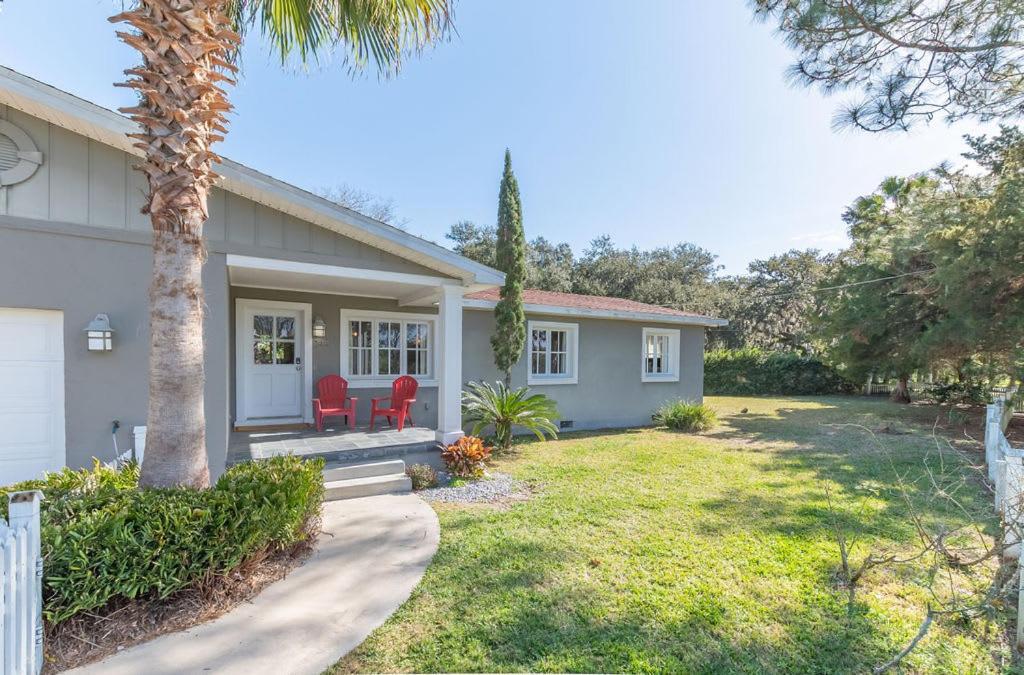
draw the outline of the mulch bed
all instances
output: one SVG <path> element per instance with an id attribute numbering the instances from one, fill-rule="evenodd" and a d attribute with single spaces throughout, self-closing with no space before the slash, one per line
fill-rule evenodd
<path id="1" fill-rule="evenodd" d="M 258 554 L 250 558 L 228 575 L 213 576 L 191 588 L 185 589 L 165 599 L 145 598 L 117 601 L 94 613 L 83 613 L 56 626 L 46 625 L 44 673 L 56 673 L 95 661 L 163 634 L 178 631 L 215 619 L 258 594 L 263 588 L 284 577 L 307 558 L 314 548 L 317 537 L 313 536 L 291 548 L 267 554 Z"/>

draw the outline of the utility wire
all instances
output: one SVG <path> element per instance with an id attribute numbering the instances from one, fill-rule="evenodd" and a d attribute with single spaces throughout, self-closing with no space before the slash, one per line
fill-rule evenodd
<path id="1" fill-rule="evenodd" d="M 754 299 L 767 299 L 797 295 L 808 293 L 816 293 L 824 291 L 835 290 L 864 285 L 916 275 L 934 272 L 934 268 L 904 273 L 873 279 L 832 286 L 816 288 L 812 289 L 754 296 Z"/>

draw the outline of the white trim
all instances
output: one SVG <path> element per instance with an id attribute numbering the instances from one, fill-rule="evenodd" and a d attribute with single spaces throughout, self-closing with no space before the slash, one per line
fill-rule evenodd
<path id="1" fill-rule="evenodd" d="M 439 321 L 437 333 L 439 340 L 437 353 L 444 354 L 440 362 L 437 412 L 438 416 L 435 437 L 437 441 L 447 445 L 455 442 L 463 433 L 461 397 L 462 393 L 463 327 L 462 290 L 451 286 L 444 286 L 439 299 L 438 315 Z"/>
<path id="2" fill-rule="evenodd" d="M 253 284 L 237 283 L 232 281 L 229 285 L 233 288 L 250 288 L 264 290 L 273 290 L 286 291 L 300 293 L 311 293 L 319 295 L 334 295 L 338 296 L 393 300 L 395 299 L 393 295 L 381 295 L 317 289 L 313 290 L 306 288 L 292 287 L 273 284 L 251 283 Z"/>
<path id="3" fill-rule="evenodd" d="M 339 325 L 341 337 L 339 357 L 340 373 L 349 383 L 349 387 L 353 389 L 378 388 L 391 388 L 393 381 L 401 375 L 379 375 L 363 376 L 351 374 L 349 367 L 350 332 L 347 325 L 349 321 L 367 319 L 375 322 L 380 319 L 403 321 L 424 322 L 430 324 L 430 337 L 428 343 L 428 349 L 431 356 L 431 369 L 430 376 L 426 378 L 414 375 L 420 387 L 437 387 L 439 383 L 439 372 L 441 365 L 441 351 L 438 347 L 439 343 L 439 316 L 435 314 L 428 314 L 342 308 L 339 312 Z M 377 347 L 374 343 L 372 347 L 374 370 L 377 370 Z M 403 359 L 402 366 L 406 365 Z"/>
<path id="4" fill-rule="evenodd" d="M 459 255 L 443 247 L 339 205 L 230 160 L 223 159 L 214 169 L 221 177 L 216 186 L 301 219 L 418 263 L 461 278 L 465 281 L 496 285 L 504 283 L 504 275 L 498 271 Z M 135 156 L 141 156 L 142 152 L 126 134 L 139 133 L 139 127 L 128 118 L 0 65 L 0 103 L 16 109 Z"/>
<path id="5" fill-rule="evenodd" d="M 400 283 L 424 286 L 454 285 L 460 283 L 455 280 L 432 276 L 363 268 L 355 268 L 274 258 L 267 258 L 233 254 L 226 254 L 226 263 L 227 267 L 306 274 L 350 279 Z"/>
<path id="6" fill-rule="evenodd" d="M 663 314 L 646 312 L 632 312 L 613 310 L 602 310 L 526 303 L 523 308 L 526 313 L 546 315 L 611 319 L 644 322 L 650 322 L 711 327 L 719 327 L 728 325 L 728 320 L 718 318 L 702 316 L 687 316 Z M 466 298 L 463 304 L 465 308 L 475 310 L 493 310 L 497 302 L 489 300 Z"/>
<path id="7" fill-rule="evenodd" d="M 527 326 L 526 354 L 527 384 L 532 386 L 543 385 L 574 385 L 578 383 L 579 359 L 579 324 L 571 323 L 529 320 Z M 570 371 L 568 375 L 536 375 L 532 373 L 532 333 L 534 329 L 562 330 L 567 332 L 569 343 L 569 359 Z"/>
<path id="8" fill-rule="evenodd" d="M 235 298 L 235 391 L 236 403 L 235 426 L 272 425 L 295 422 L 313 423 L 312 404 L 313 372 L 312 303 L 304 303 L 243 298 Z M 245 399 L 246 386 L 244 365 L 248 354 L 248 339 L 243 340 L 247 333 L 246 310 L 253 309 L 272 309 L 277 308 L 302 311 L 303 337 L 303 392 L 301 416 L 292 418 L 260 418 L 250 419 L 246 416 Z"/>
<path id="9" fill-rule="evenodd" d="M 676 329 L 645 327 L 642 330 L 641 350 L 641 382 L 646 383 L 669 382 L 679 382 L 681 366 L 680 345 L 680 331 Z M 646 343 L 649 335 L 662 336 L 667 336 L 669 339 L 668 352 L 662 356 L 668 361 L 668 372 L 661 374 L 650 374 L 646 372 Z"/>

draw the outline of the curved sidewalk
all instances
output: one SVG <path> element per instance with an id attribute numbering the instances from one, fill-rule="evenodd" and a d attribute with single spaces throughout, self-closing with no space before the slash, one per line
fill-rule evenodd
<path id="1" fill-rule="evenodd" d="M 221 617 L 188 630 L 165 635 L 69 673 L 79 674 L 130 675 L 155 675 L 187 673 L 292 674 L 319 674 L 362 641 L 403 603 L 420 580 L 439 544 L 439 525 L 434 511 L 418 497 L 409 494 L 378 496 L 324 503 L 323 530 L 316 550 L 306 562 L 283 579 L 267 587 L 251 602 L 242 604 Z"/>

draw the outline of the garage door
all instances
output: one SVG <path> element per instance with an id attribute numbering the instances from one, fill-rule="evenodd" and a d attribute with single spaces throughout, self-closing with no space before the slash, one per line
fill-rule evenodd
<path id="1" fill-rule="evenodd" d="M 0 308 L 0 486 L 39 476 L 43 471 L 60 469 L 65 462 L 63 342 L 63 315 L 59 311 Z"/>

